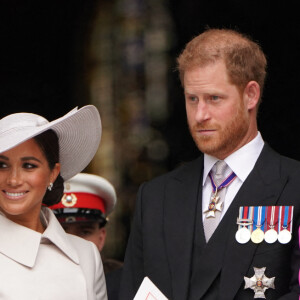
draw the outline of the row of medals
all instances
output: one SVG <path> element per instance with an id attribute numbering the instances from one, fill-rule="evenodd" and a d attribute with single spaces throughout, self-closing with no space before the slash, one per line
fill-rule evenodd
<path id="1" fill-rule="evenodd" d="M 247 225 L 245 225 L 237 231 L 235 237 L 238 243 L 244 244 L 251 240 L 252 242 L 257 244 L 262 242 L 264 241 L 270 244 L 274 243 L 278 240 L 281 244 L 285 244 L 289 243 L 292 237 L 291 232 L 285 228 L 278 233 L 277 232 L 274 228 L 276 226 L 269 226 L 270 228 L 264 234 L 264 231 L 259 227 L 258 227 L 253 231 L 251 232 L 246 226 L 253 224 L 251 223 L 247 223 Z M 238 220 L 237 224 L 241 223 L 239 219 Z"/>

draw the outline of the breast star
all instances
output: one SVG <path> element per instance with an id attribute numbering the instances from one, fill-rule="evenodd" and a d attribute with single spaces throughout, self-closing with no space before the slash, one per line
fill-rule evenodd
<path id="1" fill-rule="evenodd" d="M 254 292 L 254 298 L 261 298 L 266 299 L 265 294 L 264 294 L 266 290 L 270 288 L 275 289 L 274 280 L 275 282 L 275 277 L 269 278 L 264 275 L 266 268 L 267 267 L 259 268 L 254 267 L 254 270 L 255 274 L 251 278 L 245 277 L 244 278 L 245 282 L 245 286 L 244 289 L 251 288 Z"/>

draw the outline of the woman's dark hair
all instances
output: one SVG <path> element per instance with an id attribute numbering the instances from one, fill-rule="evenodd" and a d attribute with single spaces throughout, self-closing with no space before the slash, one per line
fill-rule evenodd
<path id="1" fill-rule="evenodd" d="M 57 134 L 51 129 L 50 129 L 34 137 L 34 139 L 39 146 L 42 151 L 47 159 L 50 170 L 54 168 L 56 163 L 59 163 L 59 142 Z M 64 188 L 64 184 L 63 186 L 64 181 L 60 174 L 59 174 L 57 178 L 54 183 L 51 191 L 47 190 L 42 203 L 48 206 L 56 204 L 61 200 L 63 194 Z"/>

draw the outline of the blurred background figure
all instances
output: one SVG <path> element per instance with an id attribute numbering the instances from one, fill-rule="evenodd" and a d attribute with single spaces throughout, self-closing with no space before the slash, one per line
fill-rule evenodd
<path id="1" fill-rule="evenodd" d="M 67 233 L 73 234 L 81 237 L 94 243 L 101 252 L 105 244 L 106 238 L 106 225 L 108 221 L 108 216 L 113 210 L 117 202 L 117 198 L 115 189 L 109 181 L 102 177 L 97 175 L 84 173 L 80 173 L 64 183 L 64 194 L 60 203 L 50 207 Z M 111 258 L 102 257 L 103 264 L 106 277 L 108 297 L 110 299 L 117 299 L 118 290 L 121 273 L 122 262 Z"/>

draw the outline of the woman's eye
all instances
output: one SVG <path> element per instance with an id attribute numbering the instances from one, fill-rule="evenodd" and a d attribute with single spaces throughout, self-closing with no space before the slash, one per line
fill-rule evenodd
<path id="1" fill-rule="evenodd" d="M 8 167 L 6 163 L 4 162 L 0 162 L 0 169 L 3 169 Z"/>
<path id="2" fill-rule="evenodd" d="M 30 163 L 24 163 L 23 166 L 23 168 L 28 169 L 33 169 L 38 167 L 34 164 Z"/>

